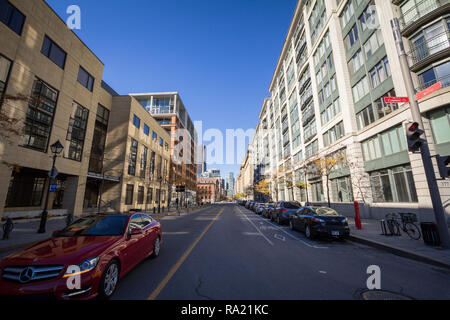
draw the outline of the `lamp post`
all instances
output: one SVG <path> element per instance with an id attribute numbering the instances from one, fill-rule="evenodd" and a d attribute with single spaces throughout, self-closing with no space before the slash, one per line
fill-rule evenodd
<path id="1" fill-rule="evenodd" d="M 46 231 L 46 225 L 48 213 L 47 211 L 48 207 L 49 197 L 51 190 L 51 181 L 56 178 L 57 174 L 55 166 L 57 156 L 61 153 L 64 147 L 63 146 L 59 140 L 57 142 L 50 146 L 51 150 L 53 154 L 53 162 L 51 171 L 49 173 L 49 184 L 47 192 L 46 197 L 45 203 L 43 211 L 41 215 L 40 227 L 39 228 L 38 233 L 45 233 Z"/>

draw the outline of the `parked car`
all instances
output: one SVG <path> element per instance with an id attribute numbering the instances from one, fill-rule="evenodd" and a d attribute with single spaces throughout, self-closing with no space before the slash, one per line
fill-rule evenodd
<path id="1" fill-rule="evenodd" d="M 261 215 L 262 215 L 262 213 L 266 204 L 264 203 L 259 203 L 256 208 L 255 211 L 256 214 Z"/>
<path id="2" fill-rule="evenodd" d="M 265 218 L 270 218 L 271 214 L 271 210 L 273 210 L 275 206 L 275 204 L 273 203 L 266 203 L 262 211 L 262 213 L 261 215 Z"/>
<path id="3" fill-rule="evenodd" d="M 343 216 L 333 209 L 326 207 L 318 207 L 312 206 L 310 207 L 301 207 L 290 219 L 290 228 L 293 230 L 298 230 L 304 232 L 307 238 L 312 239 L 316 237 L 323 236 L 342 239 L 348 238 L 350 234 L 350 230 L 348 224 L 348 220 Z"/>
<path id="4" fill-rule="evenodd" d="M 41 296 L 64 300 L 77 299 L 89 299 L 97 297 L 107 299 L 113 295 L 120 279 L 132 270 L 139 263 L 149 256 L 158 257 L 160 253 L 162 231 L 160 223 L 145 214 L 137 213 L 125 215 L 99 215 L 81 218 L 73 223 L 63 230 L 54 232 L 52 237 L 11 255 L 1 260 L 0 296 L 20 296 L 31 299 Z M 70 289 L 67 284 L 68 278 L 80 276 L 81 287 L 77 289 Z"/>
<path id="5" fill-rule="evenodd" d="M 259 203 L 258 202 L 254 202 L 254 204 L 252 206 L 251 210 L 254 212 L 256 212 L 256 210 L 259 205 Z"/>
<path id="6" fill-rule="evenodd" d="M 297 210 L 301 208 L 302 207 L 300 203 L 293 201 L 281 201 L 276 203 L 275 207 L 271 212 L 271 220 L 276 222 L 281 225 L 282 224 L 284 224 L 289 223 L 290 217 L 297 212 Z"/>
<path id="7" fill-rule="evenodd" d="M 250 201 L 248 201 L 245 206 L 247 209 L 251 209 L 252 204 L 254 204 L 254 202 Z"/>

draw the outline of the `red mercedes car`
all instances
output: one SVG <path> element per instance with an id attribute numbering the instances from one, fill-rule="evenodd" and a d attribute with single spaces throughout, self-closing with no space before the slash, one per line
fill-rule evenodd
<path id="1" fill-rule="evenodd" d="M 140 262 L 150 256 L 156 257 L 160 254 L 161 237 L 162 233 L 160 223 L 145 214 L 138 213 L 129 215 L 100 215 L 81 218 L 62 231 L 56 231 L 51 238 L 4 258 L 0 263 L 0 296 L 28 298 L 55 298 L 64 300 L 71 299 L 91 299 L 96 297 L 106 299 L 112 296 L 117 286 L 119 279 L 131 270 Z"/>

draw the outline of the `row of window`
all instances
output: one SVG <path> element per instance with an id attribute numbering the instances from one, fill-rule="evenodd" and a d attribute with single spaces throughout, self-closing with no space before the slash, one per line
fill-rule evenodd
<path id="1" fill-rule="evenodd" d="M 168 163 L 167 159 L 163 159 L 161 155 L 158 155 L 158 162 L 156 162 L 156 152 L 152 151 L 150 154 L 150 158 L 149 175 L 150 179 L 155 180 L 166 177 L 167 172 L 168 168 Z M 132 176 L 136 176 L 139 144 L 135 139 L 131 138 L 130 145 L 128 167 L 128 175 Z M 149 151 L 148 147 L 143 145 L 141 149 L 140 168 L 140 178 L 145 179 L 147 170 L 148 157 Z"/>
<path id="2" fill-rule="evenodd" d="M 407 149 L 404 128 L 400 126 L 392 128 L 373 137 L 367 140 L 362 143 L 363 155 L 364 160 L 367 161 L 378 159 L 403 151 Z"/>
<path id="3" fill-rule="evenodd" d="M 345 134 L 344 125 L 342 121 L 336 125 L 326 132 L 323 135 L 324 146 L 326 147 L 332 144 L 343 137 Z"/>
<path id="4" fill-rule="evenodd" d="M 337 115 L 341 112 L 340 100 L 338 98 L 324 110 L 322 111 L 321 116 L 321 120 L 322 126 L 329 122 L 331 120 Z"/>
<path id="5" fill-rule="evenodd" d="M 137 195 L 137 200 L 135 204 L 134 198 L 135 186 L 130 184 L 126 186 L 125 203 L 127 205 L 132 205 L 136 204 L 141 205 L 145 203 L 148 204 L 152 204 L 153 200 L 159 204 L 161 198 L 161 205 L 164 205 L 166 202 L 166 191 L 158 189 L 147 188 L 146 200 L 145 197 L 145 186 L 138 186 Z"/>
<path id="6" fill-rule="evenodd" d="M 384 98 L 390 96 L 395 97 L 396 95 L 395 90 L 390 90 L 390 91 L 374 102 L 356 114 L 356 118 L 358 127 L 358 130 L 362 130 L 363 128 L 384 117 L 388 115 L 399 108 L 398 103 L 388 103 L 390 104 L 385 103 Z"/>
<path id="7" fill-rule="evenodd" d="M 138 129 L 140 129 L 141 125 L 141 120 L 138 116 L 134 115 L 133 116 L 133 125 Z M 166 151 L 168 151 L 169 147 L 169 146 L 168 142 L 164 142 L 163 138 L 160 137 L 159 140 L 159 144 L 161 147 L 164 146 Z M 146 136 L 149 136 L 150 133 L 150 129 L 148 125 L 144 123 L 143 130 L 143 131 Z M 158 140 L 158 136 L 156 132 L 154 131 L 152 131 L 152 139 L 156 141 Z"/>

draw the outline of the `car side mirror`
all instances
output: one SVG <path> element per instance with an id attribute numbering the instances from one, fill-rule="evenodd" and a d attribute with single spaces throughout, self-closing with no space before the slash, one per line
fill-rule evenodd
<path id="1" fill-rule="evenodd" d="M 53 230 L 52 236 L 53 238 L 57 237 L 60 232 L 60 230 L 55 230 L 54 232 Z"/>
<path id="2" fill-rule="evenodd" d="M 142 229 L 138 228 L 133 228 L 130 233 L 130 236 L 137 235 L 143 234 L 142 233 Z"/>

